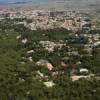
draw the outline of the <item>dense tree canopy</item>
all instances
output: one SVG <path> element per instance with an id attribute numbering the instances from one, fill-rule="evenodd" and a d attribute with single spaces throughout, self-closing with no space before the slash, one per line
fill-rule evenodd
<path id="1" fill-rule="evenodd" d="M 44 40 L 58 41 L 61 40 L 66 41 L 68 38 L 68 42 L 70 42 L 71 43 L 66 43 L 66 45 L 70 44 L 70 46 L 72 46 L 81 51 L 80 44 L 81 39 L 75 39 L 77 38 L 69 36 L 69 33 L 73 33 L 72 32 L 65 29 L 60 29 L 48 30 L 42 31 L 44 30 L 31 31 L 21 26 L 13 26 L 14 30 L 10 31 L 4 31 L 4 26 L 0 33 L 0 100 L 68 100 L 66 99 L 73 100 L 100 100 L 100 80 L 96 79 L 86 80 L 84 79 L 73 82 L 70 78 L 70 74 L 65 67 L 64 74 L 60 73 L 60 74 L 56 76 L 52 76 L 52 72 L 45 68 L 37 66 L 33 63 L 41 59 L 46 59 L 50 61 L 53 65 L 55 67 L 59 68 L 61 59 L 63 57 L 67 54 L 65 53 L 68 52 L 67 47 L 63 47 L 61 50 L 57 49 L 54 50 L 54 53 L 50 52 L 49 52 L 42 47 L 37 41 Z M 71 55 L 69 60 L 70 61 L 66 63 L 70 65 L 71 66 L 73 66 L 75 61 L 80 60 L 82 63 L 81 67 L 84 67 L 89 69 L 96 74 L 100 75 L 100 58 L 99 54 L 97 55 L 94 54 L 93 57 L 81 56 L 83 57 L 75 56 Z M 55 86 L 48 88 L 42 83 L 47 80 L 47 77 L 48 77 L 48 80 L 52 80 L 55 84 Z M 43 73 L 46 77 L 42 79 L 38 74 L 37 76 L 37 71 L 39 71 Z M 23 39 L 26 38 L 29 40 L 26 44 L 22 44 L 21 40 Z M 26 51 L 33 49 L 34 49 L 35 53 L 31 54 L 27 54 Z M 33 60 L 33 62 L 28 61 L 28 57 L 29 57 L 32 56 Z M 21 39 L 17 40 L 16 38 L 18 35 L 22 35 Z M 86 43 L 86 40 L 81 40 L 85 43 Z M 74 38 L 74 43 L 72 40 Z"/>

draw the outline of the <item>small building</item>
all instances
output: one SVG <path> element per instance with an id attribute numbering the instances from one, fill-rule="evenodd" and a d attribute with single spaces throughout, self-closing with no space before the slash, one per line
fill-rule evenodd
<path id="1" fill-rule="evenodd" d="M 23 42 L 21 43 L 26 44 L 28 40 L 26 38 L 21 41 Z"/>
<path id="2" fill-rule="evenodd" d="M 75 61 L 75 65 L 80 65 L 81 63 L 81 61 L 77 61 L 76 63 Z"/>
<path id="3" fill-rule="evenodd" d="M 82 54 L 83 54 L 87 56 L 92 56 L 92 48 L 85 48 L 82 50 Z"/>
<path id="4" fill-rule="evenodd" d="M 43 66 L 49 69 L 50 70 L 54 69 L 53 68 L 53 66 L 49 61 L 45 60 L 42 60 L 42 59 L 38 61 L 37 60 L 36 65 L 41 66 Z"/>
<path id="5" fill-rule="evenodd" d="M 48 82 L 44 82 L 44 85 L 48 88 L 53 87 L 55 85 L 53 81 L 46 81 Z"/>
<path id="6" fill-rule="evenodd" d="M 79 71 L 80 74 L 88 74 L 89 72 L 89 70 L 85 68 L 81 68 Z"/>
<path id="7" fill-rule="evenodd" d="M 34 53 L 34 50 L 31 50 L 27 51 L 27 55 L 28 54 Z"/>
<path id="8" fill-rule="evenodd" d="M 79 56 L 80 55 L 78 51 L 72 51 L 72 53 L 71 51 L 72 55 Z"/>
<path id="9" fill-rule="evenodd" d="M 30 62 L 34 62 L 33 61 L 32 57 L 28 57 L 28 59 Z"/>
<path id="10" fill-rule="evenodd" d="M 61 60 L 61 66 L 63 67 L 67 67 L 68 66 L 67 63 L 68 59 L 69 61 L 69 57 L 63 57 Z"/>

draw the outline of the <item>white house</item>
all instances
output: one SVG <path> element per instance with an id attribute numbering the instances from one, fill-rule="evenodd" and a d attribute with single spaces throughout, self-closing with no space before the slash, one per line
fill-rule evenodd
<path id="1" fill-rule="evenodd" d="M 44 82 L 44 85 L 49 88 L 54 86 L 56 84 L 52 81 L 47 81 L 49 82 Z"/>

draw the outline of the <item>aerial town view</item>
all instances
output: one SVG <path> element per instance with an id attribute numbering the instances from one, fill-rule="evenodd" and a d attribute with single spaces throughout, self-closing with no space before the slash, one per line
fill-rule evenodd
<path id="1" fill-rule="evenodd" d="M 100 0 L 0 0 L 0 100 L 100 100 Z"/>

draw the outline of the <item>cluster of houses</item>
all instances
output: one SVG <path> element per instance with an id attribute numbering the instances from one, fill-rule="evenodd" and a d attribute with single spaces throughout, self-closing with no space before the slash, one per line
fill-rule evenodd
<path id="1" fill-rule="evenodd" d="M 21 19 L 25 19 L 16 23 L 17 24 L 24 24 L 24 26 L 29 28 L 32 30 L 42 29 L 46 29 L 61 28 L 61 27 L 65 28 L 69 30 L 76 30 L 84 28 L 82 27 L 91 23 L 89 22 L 91 21 L 85 21 L 86 17 L 83 17 L 80 13 L 75 11 L 76 12 L 70 11 L 54 11 L 56 12 L 50 11 L 39 10 L 36 10 L 32 11 L 27 11 L 21 12 L 23 11 L 17 12 L 11 12 L 3 14 L 0 14 L 1 18 L 7 18 L 14 19 L 16 18 Z M 76 39 L 81 38 L 83 37 L 88 39 L 88 41 L 86 44 L 82 44 L 83 46 L 82 50 L 83 50 L 85 56 L 92 56 L 93 48 L 96 47 L 96 49 L 99 53 L 100 47 L 99 49 L 100 41 L 100 34 L 81 33 L 81 34 L 76 33 L 74 34 Z M 32 63 L 36 65 L 37 66 L 39 66 L 47 68 L 52 74 L 54 76 L 59 74 L 59 71 L 57 70 L 55 70 L 55 66 L 47 59 L 39 59 L 35 62 L 34 63 L 34 59 L 31 55 L 35 53 L 35 50 L 33 49 L 31 49 L 26 51 L 26 55 L 30 55 L 27 58 L 23 57 L 22 58 L 21 64 L 25 64 L 27 60 Z M 51 41 L 47 40 L 49 41 L 39 41 L 38 44 L 40 44 L 44 49 L 48 51 L 48 53 L 54 52 L 55 48 L 56 48 L 59 50 L 63 48 L 61 47 L 66 47 L 66 43 L 62 40 L 61 41 L 63 42 L 57 42 Z M 80 57 L 82 56 L 79 52 L 78 50 L 74 50 L 73 48 L 71 48 L 67 43 L 68 51 L 66 51 L 66 55 L 62 57 L 61 56 L 60 65 L 58 65 L 62 68 L 67 68 L 68 66 L 68 62 L 71 56 L 76 56 Z M 93 76 L 90 72 L 89 69 L 85 68 L 80 68 L 79 71 L 80 75 L 78 75 L 72 74 L 76 71 L 74 70 L 72 70 L 71 73 L 72 73 L 71 77 L 73 81 L 80 80 L 78 79 L 85 78 L 89 78 Z M 26 38 L 21 39 L 21 35 L 19 35 L 15 38 L 18 40 L 22 40 L 20 41 L 22 44 L 26 44 L 28 41 L 28 39 Z M 48 87 L 51 87 L 55 85 L 56 84 L 52 82 L 54 81 L 48 81 L 48 80 L 44 82 L 44 85 Z M 79 60 L 78 60 L 74 62 L 74 66 L 79 65 L 80 65 L 83 63 Z M 39 74 L 41 78 L 45 77 L 39 70 L 37 73 L 38 74 Z M 30 20 L 30 22 L 27 21 Z M 63 73 L 63 71 L 60 72 Z M 98 45 L 98 49 L 97 47 Z"/>
<path id="2" fill-rule="evenodd" d="M 93 50 L 95 49 L 93 49 L 94 47 L 99 54 L 100 46 L 99 48 L 100 44 L 100 33 L 98 33 L 94 34 L 96 33 L 91 34 L 89 33 L 85 34 L 87 33 L 83 33 L 81 34 L 75 34 L 76 38 L 81 38 L 82 37 L 87 39 L 87 43 L 83 45 L 83 49 L 84 55 L 91 56 L 92 56 Z"/>
<path id="3" fill-rule="evenodd" d="M 42 68 L 46 68 L 50 71 L 51 71 L 53 76 L 58 75 L 59 75 L 59 71 L 60 73 L 64 73 L 63 71 L 55 70 L 55 67 L 49 60 L 45 59 L 40 59 L 34 63 L 36 66 L 41 66 Z M 61 60 L 60 65 L 62 69 L 65 68 L 69 67 L 68 64 L 68 62 L 70 58 L 70 56 L 76 56 L 80 57 L 82 56 L 79 52 L 78 50 L 73 50 L 75 49 L 68 46 L 67 49 L 68 47 L 68 51 L 66 52 L 66 56 L 62 57 Z M 92 74 L 90 75 L 89 73 L 91 72 L 86 68 L 80 68 L 79 71 L 80 74 L 78 74 L 80 75 L 74 74 L 78 72 L 74 72 L 77 70 L 72 70 L 71 73 L 71 77 L 73 81 L 80 80 L 78 79 L 85 78 L 89 78 L 93 76 Z M 54 48 L 60 48 L 61 50 L 62 46 L 66 46 L 66 44 L 62 43 L 62 44 L 57 42 L 57 43 L 50 41 L 39 41 L 39 45 L 40 43 L 44 48 L 45 49 L 49 51 L 47 52 L 54 52 Z M 46 81 L 45 83 L 44 81 L 44 86 L 45 84 L 48 88 L 54 86 L 55 84 L 51 81 Z M 27 60 L 31 62 L 34 62 L 32 56 L 30 56 L 27 58 L 24 57 L 23 59 L 24 61 Z M 76 60 L 78 61 L 75 61 L 73 66 L 80 65 L 81 65 L 81 61 L 80 60 Z M 29 41 L 28 40 L 27 38 L 23 39 L 20 41 L 24 44 L 25 44 Z M 29 50 L 25 53 L 28 54 L 32 54 L 36 52 L 32 49 L 33 50 Z M 43 78 L 44 76 L 45 78 L 44 74 L 39 71 L 36 73 L 40 75 L 39 76 Z M 16 37 L 16 39 L 20 39 L 21 37 L 20 35 Z M 23 64 L 25 64 L 25 62 L 20 62 Z M 86 48 L 83 48 L 84 51 Z M 88 51 L 89 51 L 89 50 L 87 47 Z"/>
<path id="4" fill-rule="evenodd" d="M 84 15 L 86 14 L 82 15 L 79 11 L 60 11 L 44 10 L 34 10 L 32 11 L 11 11 L 3 13 L 4 12 L 0 13 L 0 18 L 3 19 L 8 18 L 12 20 L 17 19 L 23 19 L 19 21 L 17 21 L 15 20 L 14 24 L 22 24 L 26 27 L 32 30 L 43 29 L 45 30 L 48 29 L 60 28 L 62 28 L 60 27 L 65 28 L 69 30 L 79 30 L 77 29 L 84 27 L 82 26 L 90 24 L 90 21 L 85 20 L 88 18 Z"/>
<path id="5" fill-rule="evenodd" d="M 89 38 L 88 39 L 88 43 L 83 45 L 83 49 L 81 49 L 85 52 L 84 55 L 87 56 L 85 55 L 89 56 L 92 56 L 93 47 L 99 46 L 100 44 L 99 45 L 100 41 L 100 35 L 98 34 L 74 34 L 76 38 L 83 37 Z M 62 57 L 61 60 L 60 64 L 61 68 L 65 68 L 69 67 L 67 62 L 68 62 L 71 56 L 77 56 L 81 57 L 82 55 L 78 52 L 80 51 L 75 50 L 69 46 L 67 45 L 67 47 L 68 51 L 66 52 L 67 56 Z M 43 48 L 45 49 L 49 52 L 54 52 L 54 49 L 57 48 L 61 49 L 64 46 L 66 46 L 66 44 L 63 43 L 65 42 L 61 42 L 45 41 L 39 41 L 39 44 L 43 46 L 41 47 L 45 47 Z M 79 75 L 75 74 L 76 72 L 77 71 L 73 69 L 71 72 L 72 75 L 71 76 L 72 80 L 75 81 L 80 79 L 83 78 L 89 79 L 95 75 L 93 74 L 91 74 L 89 69 L 85 68 L 80 68 L 79 71 L 80 74 Z M 36 63 L 35 61 L 35 65 L 47 68 L 48 70 L 52 72 L 52 75 L 58 75 L 59 73 L 59 71 L 56 71 L 54 70 L 55 68 L 51 62 L 48 61 L 50 60 L 44 59 L 39 59 Z M 48 81 L 44 82 L 44 86 L 45 84 L 47 87 L 51 87 L 55 85 L 52 81 Z M 73 66 L 80 65 L 81 65 L 82 62 L 79 60 L 78 60 L 74 62 Z M 21 43 L 25 44 L 29 41 L 27 40 L 29 39 L 25 38 L 21 40 Z M 25 53 L 27 54 L 31 54 L 36 52 L 32 49 L 33 50 L 29 50 Z M 33 60 L 32 56 L 30 56 L 25 60 L 30 60 L 28 61 L 33 62 Z M 42 77 L 44 77 L 43 73 L 39 72 L 37 73 Z M 19 39 L 21 39 L 21 35 L 20 35 L 16 37 L 17 41 Z M 20 62 L 23 64 L 25 64 L 25 62 Z M 24 58 L 23 58 L 24 60 L 26 59 Z M 63 74 L 63 71 L 62 72 Z"/>
<path id="6" fill-rule="evenodd" d="M 83 45 L 82 51 L 83 49 L 84 53 L 82 56 L 82 53 L 81 55 L 79 51 L 65 44 L 63 40 L 59 42 L 47 41 L 39 41 L 39 43 L 42 47 L 48 51 L 48 53 L 51 52 L 53 53 L 55 48 L 63 49 L 61 48 L 64 46 L 66 47 L 67 46 L 67 50 L 68 49 L 66 53 L 66 56 L 62 57 L 60 62 L 60 66 L 63 70 L 63 68 L 68 68 L 69 66 L 68 67 L 68 62 L 71 56 L 76 56 L 80 57 L 85 56 L 92 56 L 93 48 L 97 46 L 98 46 L 98 48 L 96 50 L 98 49 L 99 52 L 99 48 L 100 43 L 99 45 L 100 39 L 100 35 L 98 34 L 73 34 L 77 37 L 76 38 L 84 37 L 88 38 L 88 43 Z M 76 69 L 72 69 L 71 73 L 71 77 L 72 81 L 75 81 L 83 78 L 88 79 L 92 79 L 90 78 L 95 76 L 95 75 L 91 73 L 89 69 L 85 68 L 83 68 L 81 67 L 78 71 L 80 73 L 76 74 L 77 73 L 77 70 Z M 43 68 L 47 68 L 51 73 L 52 71 L 52 75 L 54 75 L 52 76 L 59 75 L 59 73 L 65 73 L 62 70 L 58 71 L 60 70 L 55 70 L 55 66 L 47 59 L 37 59 L 39 60 L 34 63 L 37 66 L 41 66 Z M 29 60 L 27 61 L 34 62 L 33 58 L 32 58 L 31 54 L 33 54 L 36 52 L 32 49 L 30 50 L 29 50 L 25 53 L 31 55 L 28 58 L 23 58 L 23 60 Z M 49 88 L 55 85 L 55 83 L 53 83 L 53 81 L 48 80 L 44 82 L 44 85 Z M 22 35 L 18 35 L 16 38 L 17 40 L 20 39 L 22 44 L 26 44 L 28 41 L 28 39 L 27 38 L 21 39 L 21 36 Z M 73 66 L 80 65 L 83 63 L 79 60 L 76 60 L 73 65 Z M 39 76 L 43 78 L 45 77 L 44 74 L 39 71 L 36 73 L 40 75 Z M 21 64 L 25 64 L 25 62 L 23 61 L 22 60 Z"/>
<path id="7" fill-rule="evenodd" d="M 47 52 L 53 52 L 55 48 L 61 49 L 61 48 L 67 44 L 63 43 L 58 43 L 50 41 L 40 41 L 39 43 L 47 50 L 49 51 Z"/>

